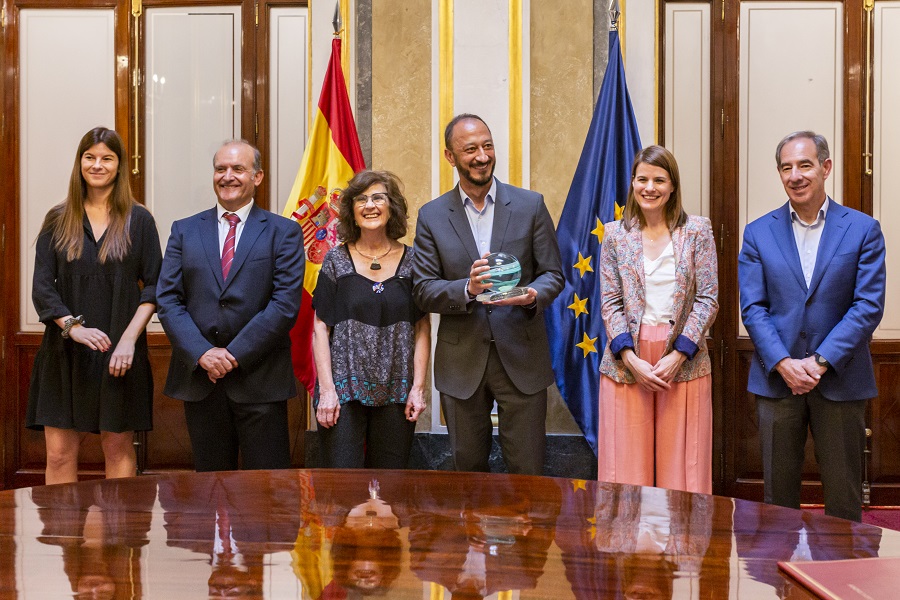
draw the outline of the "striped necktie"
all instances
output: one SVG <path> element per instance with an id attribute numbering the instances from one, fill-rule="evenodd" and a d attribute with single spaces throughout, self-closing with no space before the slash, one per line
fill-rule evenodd
<path id="1" fill-rule="evenodd" d="M 240 219 L 238 215 L 226 212 L 223 216 L 229 223 L 229 229 L 224 243 L 221 260 L 223 279 L 227 279 L 233 261 L 235 250 L 235 245 L 236 229 Z"/>

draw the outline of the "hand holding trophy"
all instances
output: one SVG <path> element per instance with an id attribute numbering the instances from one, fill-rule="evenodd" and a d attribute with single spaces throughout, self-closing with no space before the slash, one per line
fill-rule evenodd
<path id="1" fill-rule="evenodd" d="M 495 252 L 485 257 L 488 267 L 487 276 L 482 282 L 492 284 L 490 288 L 477 295 L 476 299 L 480 302 L 495 302 L 528 294 L 528 288 L 516 287 L 521 277 L 521 265 L 516 257 L 504 252 Z"/>

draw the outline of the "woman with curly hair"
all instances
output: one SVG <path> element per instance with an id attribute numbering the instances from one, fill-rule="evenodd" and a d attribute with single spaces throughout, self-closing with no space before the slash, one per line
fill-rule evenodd
<path id="1" fill-rule="evenodd" d="M 357 173 L 340 196 L 338 232 L 344 242 L 326 253 L 313 298 L 315 313 L 313 349 L 318 378 L 314 399 L 320 439 L 326 466 L 350 468 L 406 468 L 408 461 L 417 418 L 425 408 L 424 387 L 430 352 L 430 320 L 413 303 L 411 278 L 413 249 L 397 241 L 407 233 L 408 214 L 399 179 L 390 172 L 369 170 Z"/>

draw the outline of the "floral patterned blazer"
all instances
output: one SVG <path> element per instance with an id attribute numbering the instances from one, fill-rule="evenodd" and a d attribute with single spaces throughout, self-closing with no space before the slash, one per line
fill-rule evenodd
<path id="1" fill-rule="evenodd" d="M 675 348 L 688 357 L 674 377 L 675 381 L 688 381 L 709 374 L 711 366 L 706 343 L 706 333 L 712 325 L 718 310 L 717 256 L 711 224 L 708 218 L 689 215 L 686 223 L 671 233 L 676 265 L 676 275 L 673 308 L 674 319 L 667 340 L 665 355 Z M 634 383 L 635 379 L 620 357 L 620 352 L 629 346 L 640 357 L 638 337 L 645 306 L 645 288 L 641 229 L 636 222 L 628 231 L 620 220 L 606 225 L 601 254 L 601 313 L 608 339 L 600 365 L 600 372 L 620 383 Z"/>

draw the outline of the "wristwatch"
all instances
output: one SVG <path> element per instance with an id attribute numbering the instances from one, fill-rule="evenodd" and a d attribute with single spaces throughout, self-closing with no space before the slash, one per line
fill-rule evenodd
<path id="1" fill-rule="evenodd" d="M 824 357 L 815 352 L 814 357 L 816 364 L 823 367 L 827 369 L 831 366 L 829 363 Z"/>

